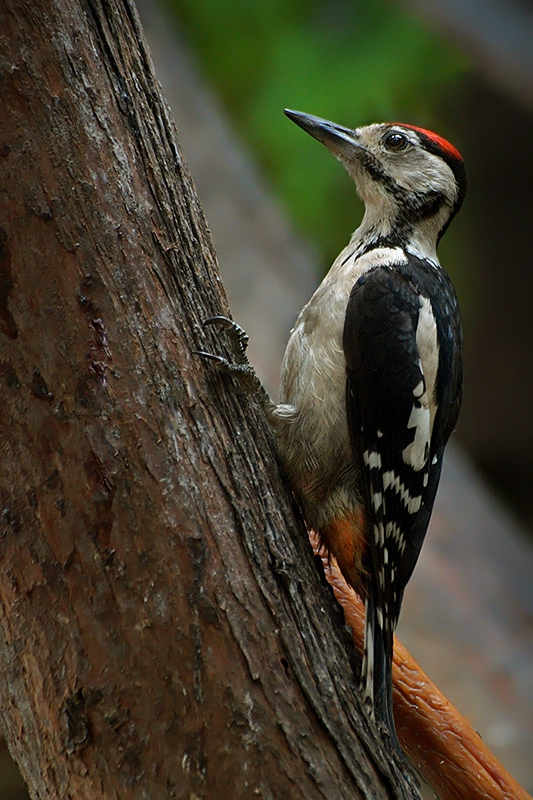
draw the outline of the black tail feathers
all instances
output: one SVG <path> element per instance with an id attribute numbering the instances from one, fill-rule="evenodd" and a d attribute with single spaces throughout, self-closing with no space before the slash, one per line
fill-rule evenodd
<path id="1" fill-rule="evenodd" d="M 401 753 L 394 722 L 392 696 L 392 666 L 393 644 L 393 631 L 384 625 L 385 621 L 378 611 L 374 598 L 370 596 L 366 601 L 364 656 L 361 680 L 361 687 L 365 701 L 376 722 L 383 724 L 388 732 L 392 747 Z"/>

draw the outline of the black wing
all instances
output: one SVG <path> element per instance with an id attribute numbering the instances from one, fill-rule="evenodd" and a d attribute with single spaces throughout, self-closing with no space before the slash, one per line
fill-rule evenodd
<path id="1" fill-rule="evenodd" d="M 364 695 L 374 715 L 384 721 L 397 748 L 392 705 L 392 667 L 393 635 L 398 619 L 404 590 L 416 563 L 429 522 L 439 481 L 444 447 L 457 419 L 462 385 L 460 323 L 454 291 L 445 273 L 427 262 L 412 258 L 407 264 L 374 268 L 361 277 L 352 290 L 346 313 L 343 343 L 347 367 L 347 417 L 354 459 L 360 471 L 365 509 L 367 547 L 365 553 L 366 581 L 365 652 L 362 677 Z"/>
<path id="2" fill-rule="evenodd" d="M 418 259 L 411 259 L 409 265 L 374 268 L 360 278 L 353 288 L 347 308 L 343 341 L 347 367 L 347 412 L 354 459 L 360 468 L 368 529 L 370 592 L 377 595 L 378 604 L 385 612 L 392 630 L 396 625 L 405 586 L 413 571 L 429 522 L 438 485 L 444 447 L 457 419 L 461 386 L 460 325 L 453 287 L 442 270 Z M 429 302 L 431 297 L 438 297 L 438 302 Z"/>

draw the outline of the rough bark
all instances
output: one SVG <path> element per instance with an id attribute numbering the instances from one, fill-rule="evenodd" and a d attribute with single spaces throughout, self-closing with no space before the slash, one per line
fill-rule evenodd
<path id="1" fill-rule="evenodd" d="M 418 796 L 411 776 L 388 753 L 359 706 L 354 674 L 357 658 L 329 589 L 315 566 L 307 539 L 279 475 L 269 431 L 256 404 L 207 372 L 192 352 L 205 346 L 224 347 L 203 334 L 201 319 L 226 309 L 207 228 L 147 54 L 135 9 L 128 0 L 4 0 L 0 5 L 1 132 L 0 149 L 0 347 L 1 421 L 0 714 L 6 737 L 34 798 L 146 798 L 195 797 L 334 798 Z"/>

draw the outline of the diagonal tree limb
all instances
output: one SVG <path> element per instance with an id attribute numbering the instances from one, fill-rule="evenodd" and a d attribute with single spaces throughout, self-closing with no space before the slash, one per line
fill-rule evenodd
<path id="1" fill-rule="evenodd" d="M 393 671 L 395 712 L 400 743 L 420 773 L 442 800 L 489 800 L 531 800 L 530 796 L 509 774 L 490 751 L 481 738 L 427 677 L 405 647 L 396 638 L 395 642 Z M 311 533 L 310 538 L 315 552 L 323 562 L 327 579 L 344 611 L 346 620 L 352 629 L 356 645 L 361 651 L 364 634 L 364 605 L 344 579 L 335 562 L 328 560 L 315 535 Z"/>

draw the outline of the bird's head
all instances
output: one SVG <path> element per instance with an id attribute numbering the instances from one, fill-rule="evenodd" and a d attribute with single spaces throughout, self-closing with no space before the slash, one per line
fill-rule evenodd
<path id="1" fill-rule="evenodd" d="M 396 123 L 383 123 L 352 129 L 297 111 L 285 110 L 285 114 L 305 131 L 324 144 L 343 164 L 355 182 L 357 190 L 366 206 L 366 227 L 378 230 L 380 236 L 390 237 L 394 233 L 406 240 L 416 236 L 431 240 L 436 244 L 463 202 L 466 192 L 466 173 L 462 157 L 455 147 L 436 134 L 418 127 Z"/>

